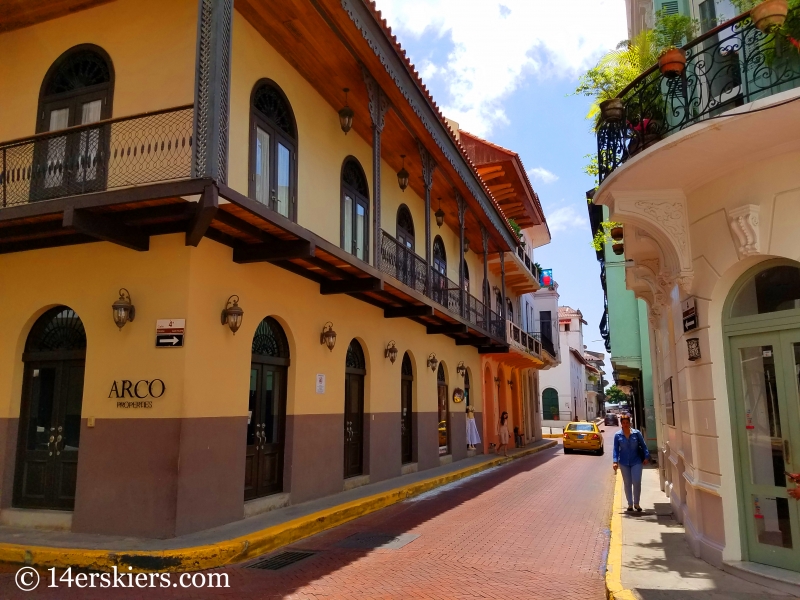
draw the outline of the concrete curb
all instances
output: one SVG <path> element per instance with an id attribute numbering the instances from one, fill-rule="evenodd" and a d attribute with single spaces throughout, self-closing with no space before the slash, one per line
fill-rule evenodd
<path id="1" fill-rule="evenodd" d="M 623 548 L 622 531 L 623 490 L 621 473 L 617 472 L 616 477 L 614 498 L 612 504 L 612 510 L 610 526 L 610 538 L 605 577 L 607 600 L 637 600 L 632 591 L 625 589 L 621 581 L 622 567 L 622 552 Z"/>
<path id="2" fill-rule="evenodd" d="M 508 457 L 498 457 L 483 463 L 336 506 L 236 538 L 207 545 L 159 551 L 115 551 L 57 547 L 34 546 L 0 543 L 0 561 L 33 566 L 63 568 L 72 567 L 110 572 L 115 565 L 120 570 L 129 568 L 139 572 L 171 572 L 192 571 L 219 567 L 247 560 L 308 537 L 415 496 L 483 471 L 556 446 L 556 442 L 550 442 L 520 452 Z"/>

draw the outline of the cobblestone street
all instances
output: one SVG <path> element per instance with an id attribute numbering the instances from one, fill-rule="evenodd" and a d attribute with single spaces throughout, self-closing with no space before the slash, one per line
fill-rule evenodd
<path id="1" fill-rule="evenodd" d="M 230 587 L 225 589 L 63 589 L 46 589 L 44 579 L 49 575 L 42 570 L 43 582 L 35 592 L 23 594 L 14 585 L 15 567 L 5 566 L 0 575 L 0 598 L 150 598 L 154 597 L 207 598 L 451 598 L 604 599 L 604 571 L 613 488 L 610 451 L 603 457 L 578 454 L 565 456 L 559 446 L 457 482 L 307 539 L 254 561 L 221 570 L 230 576 Z M 314 553 L 277 571 L 246 568 L 288 550 Z M 387 548 L 375 548 L 398 536 Z M 606 434 L 606 448 L 610 448 L 611 432 Z"/>

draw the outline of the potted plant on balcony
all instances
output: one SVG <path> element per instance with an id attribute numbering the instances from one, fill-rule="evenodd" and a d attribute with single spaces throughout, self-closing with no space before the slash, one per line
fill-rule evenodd
<path id="1" fill-rule="evenodd" d="M 622 224 L 617 222 L 609 221 L 604 221 L 600 223 L 592 241 L 591 245 L 596 252 L 601 252 L 607 243 L 612 243 L 612 248 L 616 254 L 622 254 L 622 249 L 617 253 L 617 246 L 622 248 L 623 244 L 615 239 L 612 232 L 617 233 L 621 239 Z"/>
<path id="2" fill-rule="evenodd" d="M 731 0 L 732 4 L 742 13 L 749 11 L 752 20 L 756 28 L 765 33 L 771 33 L 782 27 L 787 17 L 789 10 L 789 4 L 788 0 Z"/>
<path id="3" fill-rule="evenodd" d="M 679 47 L 695 37 L 699 28 L 698 21 L 685 15 L 677 14 L 665 14 L 663 10 L 658 10 L 656 14 L 656 25 L 655 30 L 659 70 L 664 77 L 671 78 L 678 77 L 684 73 L 686 66 L 686 52 Z"/>

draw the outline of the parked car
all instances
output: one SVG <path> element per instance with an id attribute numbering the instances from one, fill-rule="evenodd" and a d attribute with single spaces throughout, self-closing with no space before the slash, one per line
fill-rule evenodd
<path id="1" fill-rule="evenodd" d="M 613 413 L 607 413 L 604 419 L 604 425 L 608 426 L 611 425 L 619 425 L 619 421 L 617 415 Z"/>
<path id="2" fill-rule="evenodd" d="M 575 450 L 583 450 L 592 451 L 598 455 L 604 455 L 604 440 L 601 434 L 605 430 L 600 430 L 594 422 L 580 421 L 582 422 L 570 422 L 564 429 L 563 436 L 564 454 L 571 453 Z"/>

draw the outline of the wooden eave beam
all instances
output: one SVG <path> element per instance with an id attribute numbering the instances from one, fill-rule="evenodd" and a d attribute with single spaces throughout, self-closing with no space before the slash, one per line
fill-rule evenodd
<path id="1" fill-rule="evenodd" d="M 507 189 L 509 190 L 513 189 L 513 183 L 500 183 L 502 184 L 492 185 L 488 186 L 489 190 L 494 194 L 498 194 L 497 193 Z"/>
<path id="2" fill-rule="evenodd" d="M 196 211 L 187 228 L 185 239 L 185 245 L 196 247 L 205 235 L 218 210 L 218 189 L 216 185 L 212 183 L 205 187 L 197 204 Z"/>
<path id="3" fill-rule="evenodd" d="M 312 242 L 305 240 L 295 240 L 293 241 L 279 241 L 247 246 L 238 246 L 234 248 L 233 257 L 234 262 L 241 264 L 260 262 L 274 262 L 313 257 L 315 252 L 315 246 Z"/>
<path id="4" fill-rule="evenodd" d="M 384 318 L 390 318 L 415 317 L 434 317 L 434 308 L 429 306 L 408 306 L 406 307 L 389 307 L 384 310 Z"/>
<path id="5" fill-rule="evenodd" d="M 497 178 L 502 177 L 506 174 L 501 170 L 493 173 L 484 174 L 479 171 L 479 173 L 484 182 L 487 182 Z"/>
<path id="6" fill-rule="evenodd" d="M 77 210 L 70 206 L 65 209 L 62 220 L 63 228 L 69 228 L 98 240 L 110 242 L 131 249 L 139 251 L 149 251 L 149 236 L 137 228 L 128 226 L 113 218 L 106 215 L 90 213 L 84 210 Z"/>
<path id="7" fill-rule="evenodd" d="M 481 336 L 483 337 L 465 338 L 459 338 L 455 340 L 456 346 L 470 346 L 474 345 L 479 346 L 487 345 L 491 342 L 490 338 Z"/>
<path id="8" fill-rule="evenodd" d="M 468 328 L 466 325 L 458 324 L 448 324 L 444 325 L 427 326 L 426 331 L 428 335 L 445 334 L 468 334 Z"/>
<path id="9" fill-rule="evenodd" d="M 331 281 L 320 283 L 320 293 L 323 295 L 346 294 L 383 291 L 383 280 L 373 277 L 361 278 L 343 281 Z"/>

